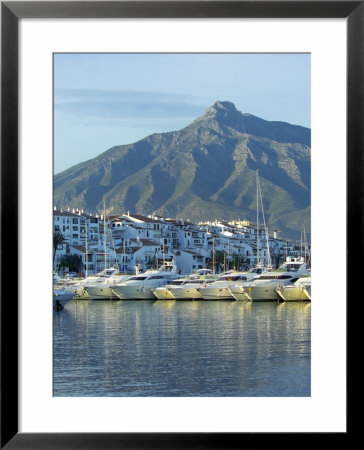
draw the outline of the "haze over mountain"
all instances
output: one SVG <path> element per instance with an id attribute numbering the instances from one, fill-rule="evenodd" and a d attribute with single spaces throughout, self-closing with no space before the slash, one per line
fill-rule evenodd
<path id="1" fill-rule="evenodd" d="M 256 221 L 256 171 L 259 171 L 266 220 L 270 229 L 278 228 L 283 236 L 298 238 L 303 228 L 310 231 L 310 170 L 311 164 L 310 129 L 282 122 L 267 121 L 252 115 L 239 113 L 233 103 L 216 101 L 203 115 L 181 130 L 173 132 L 153 134 L 135 143 L 113 147 L 93 159 L 76 165 L 54 176 L 54 204 L 58 207 L 82 208 L 90 212 L 102 212 L 104 198 L 108 213 L 115 214 L 125 212 L 149 214 L 153 212 L 166 217 L 182 217 L 192 221 L 246 219 Z"/>

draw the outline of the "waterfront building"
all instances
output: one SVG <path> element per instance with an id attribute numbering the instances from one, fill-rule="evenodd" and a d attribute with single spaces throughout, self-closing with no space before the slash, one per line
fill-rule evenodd
<path id="1" fill-rule="evenodd" d="M 137 265 L 142 270 L 159 265 L 164 261 L 174 261 L 181 272 L 189 272 L 211 266 L 214 258 L 213 252 L 223 254 L 224 262 L 215 266 L 222 270 L 252 266 L 259 261 L 268 264 L 269 255 L 272 263 L 275 267 L 287 256 L 298 256 L 302 250 L 301 246 L 278 237 L 276 229 L 269 238 L 269 254 L 268 256 L 266 233 L 263 228 L 259 228 L 258 251 L 256 225 L 246 221 L 218 221 L 195 224 L 181 218 L 164 218 L 155 214 L 147 215 L 124 213 L 117 215 L 107 216 L 105 221 L 103 215 L 93 215 L 85 213 L 81 210 L 69 209 L 65 210 L 54 208 L 53 215 L 54 230 L 63 234 L 65 242 L 57 247 L 54 260 L 54 270 L 58 270 L 63 257 L 72 253 L 82 258 L 82 274 L 88 273 L 93 274 L 104 269 L 106 265 L 116 265 L 121 271 L 132 273 Z M 309 253 L 309 246 L 305 244 L 305 251 Z M 88 255 L 86 258 L 86 246 Z"/>
<path id="2" fill-rule="evenodd" d="M 197 270 L 207 268 L 208 263 L 210 255 L 206 250 L 196 249 L 197 250 L 185 249 L 184 250 L 180 249 L 175 252 L 175 262 L 179 270 L 183 273 L 192 273 Z"/>

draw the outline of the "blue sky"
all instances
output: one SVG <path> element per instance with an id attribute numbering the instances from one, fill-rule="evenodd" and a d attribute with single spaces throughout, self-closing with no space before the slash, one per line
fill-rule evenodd
<path id="1" fill-rule="evenodd" d="M 91 159 L 112 146 L 133 143 L 154 132 L 163 132 L 181 129 L 203 113 L 213 102 L 227 100 L 233 102 L 238 110 L 269 120 L 277 120 L 310 127 L 310 55 L 306 54 L 54 54 L 54 172 L 58 173 L 77 163 Z"/>

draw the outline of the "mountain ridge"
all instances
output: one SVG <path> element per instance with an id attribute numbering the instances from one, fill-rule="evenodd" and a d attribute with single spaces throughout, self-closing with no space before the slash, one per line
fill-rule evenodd
<path id="1" fill-rule="evenodd" d="M 207 109 L 205 113 L 180 130 L 164 133 L 154 133 L 132 144 L 114 146 L 92 159 L 76 165 L 54 176 L 54 200 L 57 207 L 69 207 L 82 208 L 94 212 L 102 210 L 104 199 L 110 212 L 119 213 L 129 210 L 135 213 L 155 213 L 171 217 L 184 217 L 194 221 L 220 219 L 231 220 L 239 218 L 254 220 L 256 205 L 255 173 L 258 169 L 262 190 L 265 213 L 269 224 L 292 236 L 310 225 L 310 129 L 282 122 L 269 122 L 249 114 L 239 112 L 233 103 L 217 101 Z"/>

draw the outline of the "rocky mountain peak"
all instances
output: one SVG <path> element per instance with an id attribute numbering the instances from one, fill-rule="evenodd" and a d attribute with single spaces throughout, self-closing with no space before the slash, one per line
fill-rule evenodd
<path id="1" fill-rule="evenodd" d="M 207 113 L 211 112 L 212 113 L 231 112 L 235 113 L 238 112 L 235 106 L 232 102 L 226 101 L 216 101 L 213 105 L 208 108 L 206 112 Z"/>
<path id="2" fill-rule="evenodd" d="M 208 108 L 205 113 L 202 117 L 206 119 L 215 119 L 219 121 L 225 122 L 229 121 L 237 116 L 242 116 L 241 112 L 238 111 L 233 103 L 228 101 L 216 101 L 213 105 Z"/>
<path id="3" fill-rule="evenodd" d="M 237 110 L 234 104 L 228 101 L 215 101 L 205 113 L 183 129 L 173 132 L 153 134 L 133 144 L 116 146 L 102 153 L 98 157 L 70 168 L 54 177 L 54 202 L 59 207 L 70 207 L 84 208 L 94 212 L 101 210 L 106 199 L 106 206 L 117 213 L 129 210 L 139 214 L 153 211 L 169 217 L 189 217 L 192 221 L 211 220 L 222 218 L 229 220 L 244 217 L 253 221 L 256 216 L 256 170 L 259 169 L 267 220 L 270 225 L 283 230 L 286 235 L 297 235 L 302 228 L 309 228 L 310 210 L 310 129 L 282 122 L 268 121 Z"/>
<path id="4" fill-rule="evenodd" d="M 191 123 L 191 127 L 206 127 L 217 130 L 218 129 L 224 133 L 229 132 L 228 130 L 252 135 L 270 139 L 278 142 L 297 143 L 310 146 L 311 134 L 310 129 L 284 122 L 272 121 L 265 120 L 248 113 L 243 113 L 237 109 L 233 103 L 228 101 L 217 101 L 208 108 L 204 114 Z"/>

